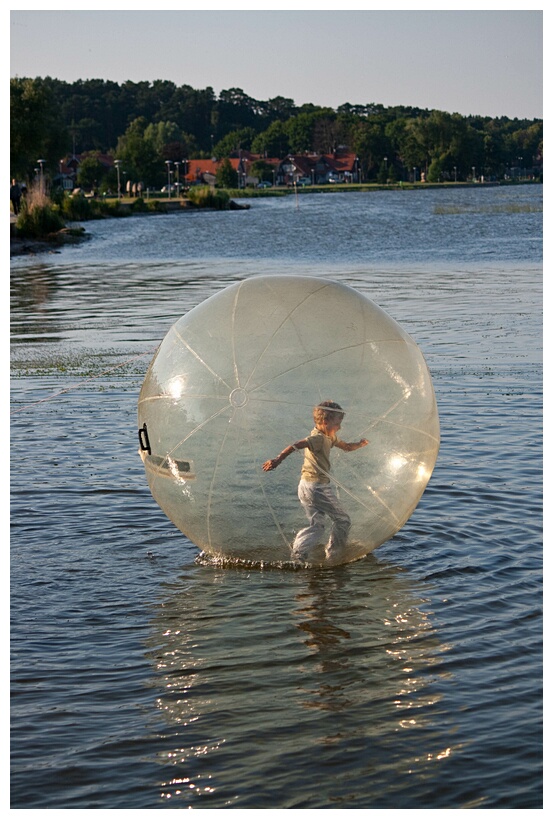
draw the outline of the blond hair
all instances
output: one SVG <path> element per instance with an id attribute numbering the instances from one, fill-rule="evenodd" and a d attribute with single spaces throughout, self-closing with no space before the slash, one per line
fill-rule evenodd
<path id="1" fill-rule="evenodd" d="M 313 416 L 315 424 L 318 425 L 324 422 L 330 422 L 341 421 L 346 414 L 340 405 L 332 401 L 328 400 L 321 402 L 313 408 Z"/>

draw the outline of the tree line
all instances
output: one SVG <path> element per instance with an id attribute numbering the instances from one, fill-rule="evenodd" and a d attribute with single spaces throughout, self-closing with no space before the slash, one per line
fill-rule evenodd
<path id="1" fill-rule="evenodd" d="M 122 160 L 129 174 L 149 185 L 164 184 L 165 160 L 178 161 L 213 157 L 224 158 L 241 149 L 270 158 L 284 158 L 287 154 L 328 153 L 344 148 L 358 156 L 364 181 L 390 181 L 408 179 L 414 168 L 426 174 L 427 181 L 462 180 L 475 176 L 496 179 L 515 174 L 541 176 L 543 141 L 543 121 L 471 116 L 405 106 L 386 107 L 372 102 L 364 105 L 344 104 L 335 109 L 306 104 L 297 107 L 292 99 L 280 96 L 266 101 L 255 100 L 237 87 L 215 94 L 211 87 L 201 90 L 163 80 L 124 83 L 95 79 L 69 83 L 51 78 L 13 78 L 10 83 L 11 145 L 11 177 L 32 180 L 39 157 L 52 177 L 66 154 L 110 154 Z"/>

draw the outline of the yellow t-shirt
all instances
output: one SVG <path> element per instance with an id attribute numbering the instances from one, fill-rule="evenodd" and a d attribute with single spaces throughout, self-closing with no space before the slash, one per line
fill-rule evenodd
<path id="1" fill-rule="evenodd" d="M 330 437 L 324 434 L 321 430 L 314 428 L 307 439 L 307 447 L 304 451 L 304 460 L 301 473 L 301 479 L 309 482 L 326 483 L 330 482 L 328 475 L 330 471 L 330 450 L 339 440 L 336 436 Z"/>

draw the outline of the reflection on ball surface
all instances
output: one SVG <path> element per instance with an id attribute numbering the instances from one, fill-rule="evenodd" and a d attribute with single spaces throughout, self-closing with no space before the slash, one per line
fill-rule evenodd
<path id="1" fill-rule="evenodd" d="M 216 293 L 177 321 L 162 342 L 146 374 L 137 405 L 142 455 L 152 495 L 173 523 L 201 550 L 218 558 L 277 563 L 291 561 L 291 543 L 306 521 L 296 493 L 304 453 L 295 452 L 273 472 L 263 472 L 262 465 L 290 444 L 309 435 L 313 425 L 312 408 L 326 398 L 338 402 L 346 411 L 339 437 L 348 442 L 368 438 L 368 446 L 348 454 L 334 447 L 331 452 L 331 480 L 352 522 L 347 546 L 340 562 L 350 562 L 370 552 L 395 534 L 411 516 L 431 476 L 439 449 L 439 422 L 432 382 L 421 351 L 408 334 L 375 303 L 348 286 L 321 278 L 283 275 L 253 277 Z M 313 563 L 325 563 L 323 543 Z"/>

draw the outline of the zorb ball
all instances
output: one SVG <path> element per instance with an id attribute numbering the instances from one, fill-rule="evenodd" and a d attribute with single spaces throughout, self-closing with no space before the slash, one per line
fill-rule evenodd
<path id="1" fill-rule="evenodd" d="M 139 396 L 138 413 L 140 449 L 151 493 L 168 517 L 197 547 L 214 559 L 281 564 L 291 561 L 291 546 L 297 532 L 308 524 L 296 492 L 305 451 L 294 452 L 273 471 L 265 473 L 261 466 L 291 444 L 309 435 L 313 427 L 313 407 L 326 399 L 337 402 L 346 412 L 338 436 L 347 443 L 367 438 L 370 444 L 351 453 L 331 448 L 331 480 L 352 522 L 347 546 L 339 562 L 349 562 L 367 554 L 394 535 L 411 516 L 431 476 L 439 448 L 439 421 L 431 378 L 421 351 L 407 333 L 376 304 L 350 287 L 322 278 L 265 274 L 236 283 L 210 297 L 178 320 L 166 335 L 150 365 Z M 325 564 L 324 543 L 314 565 Z"/>

